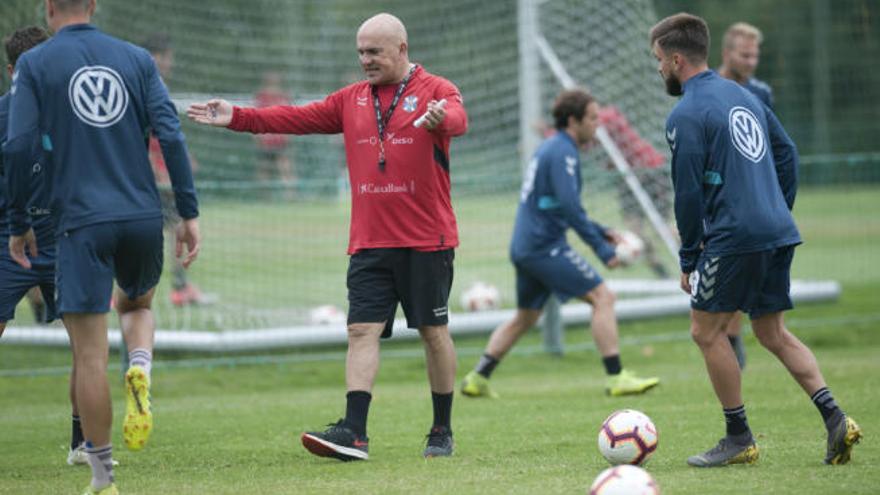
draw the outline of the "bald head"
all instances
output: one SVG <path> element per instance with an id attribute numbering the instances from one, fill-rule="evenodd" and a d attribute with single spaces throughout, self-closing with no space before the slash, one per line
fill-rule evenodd
<path id="1" fill-rule="evenodd" d="M 394 84 L 400 82 L 406 74 L 409 68 L 407 33 L 403 23 L 395 16 L 385 13 L 381 13 L 370 18 L 363 22 L 357 33 L 357 49 L 361 65 L 369 82 L 374 85 Z"/>
<path id="2" fill-rule="evenodd" d="M 362 35 L 383 37 L 396 44 L 407 44 L 407 34 L 405 26 L 400 19 L 393 15 L 386 13 L 380 13 L 364 21 L 360 27 L 357 34 L 359 39 Z"/>

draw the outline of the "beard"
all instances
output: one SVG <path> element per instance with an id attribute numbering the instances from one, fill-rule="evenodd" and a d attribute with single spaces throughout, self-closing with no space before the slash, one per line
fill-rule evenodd
<path id="1" fill-rule="evenodd" d="M 681 82 L 672 74 L 664 78 L 667 93 L 671 96 L 681 96 L 683 93 Z"/>

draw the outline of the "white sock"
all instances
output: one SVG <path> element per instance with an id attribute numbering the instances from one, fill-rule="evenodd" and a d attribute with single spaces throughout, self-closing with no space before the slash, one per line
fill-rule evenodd
<path id="1" fill-rule="evenodd" d="M 137 348 L 129 352 L 129 366 L 139 366 L 143 368 L 148 378 L 151 376 L 152 357 L 152 352 L 144 348 Z"/>
<path id="2" fill-rule="evenodd" d="M 108 444 L 100 447 L 94 447 L 88 441 L 85 449 L 88 455 L 88 461 L 92 471 L 92 475 L 91 486 L 95 491 L 99 491 L 114 482 L 113 468 L 112 463 L 112 445 Z"/>

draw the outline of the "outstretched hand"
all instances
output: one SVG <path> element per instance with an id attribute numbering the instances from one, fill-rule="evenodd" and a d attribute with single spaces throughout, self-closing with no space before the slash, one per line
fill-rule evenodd
<path id="1" fill-rule="evenodd" d="M 187 116 L 196 123 L 222 127 L 226 127 L 231 123 L 233 114 L 233 106 L 228 101 L 220 99 L 213 99 L 203 103 L 193 103 L 187 110 Z"/>
<path id="2" fill-rule="evenodd" d="M 430 131 L 435 129 L 442 123 L 445 118 L 446 113 L 445 110 L 445 100 L 443 100 L 443 104 L 435 100 L 431 100 L 427 106 L 427 111 L 425 115 L 425 122 L 423 126 L 425 129 Z"/>

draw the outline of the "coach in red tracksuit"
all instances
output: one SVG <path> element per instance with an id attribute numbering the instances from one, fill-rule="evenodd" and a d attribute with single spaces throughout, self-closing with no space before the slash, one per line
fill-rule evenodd
<path id="1" fill-rule="evenodd" d="M 256 133 L 319 134 L 343 133 L 352 191 L 352 203 L 347 284 L 349 294 L 346 416 L 325 431 L 303 433 L 301 442 L 313 454 L 347 460 L 368 459 L 367 417 L 372 387 L 379 366 L 379 336 L 389 337 L 398 301 L 402 305 L 409 328 L 417 328 L 424 343 L 434 409 L 434 422 L 429 432 L 425 457 L 452 455 L 453 445 L 450 417 L 456 362 L 453 344 L 448 332 L 448 300 L 453 274 L 454 249 L 458 244 L 457 226 L 450 199 L 449 148 L 451 137 L 464 134 L 468 123 L 459 90 L 450 82 L 409 61 L 406 29 L 399 19 L 389 14 L 379 14 L 363 22 L 357 34 L 357 52 L 367 80 L 347 86 L 320 101 L 303 106 L 278 106 L 258 109 L 234 107 L 223 99 L 190 106 L 187 114 L 196 122 Z M 427 111 L 427 122 L 417 129 L 413 123 Z"/>

